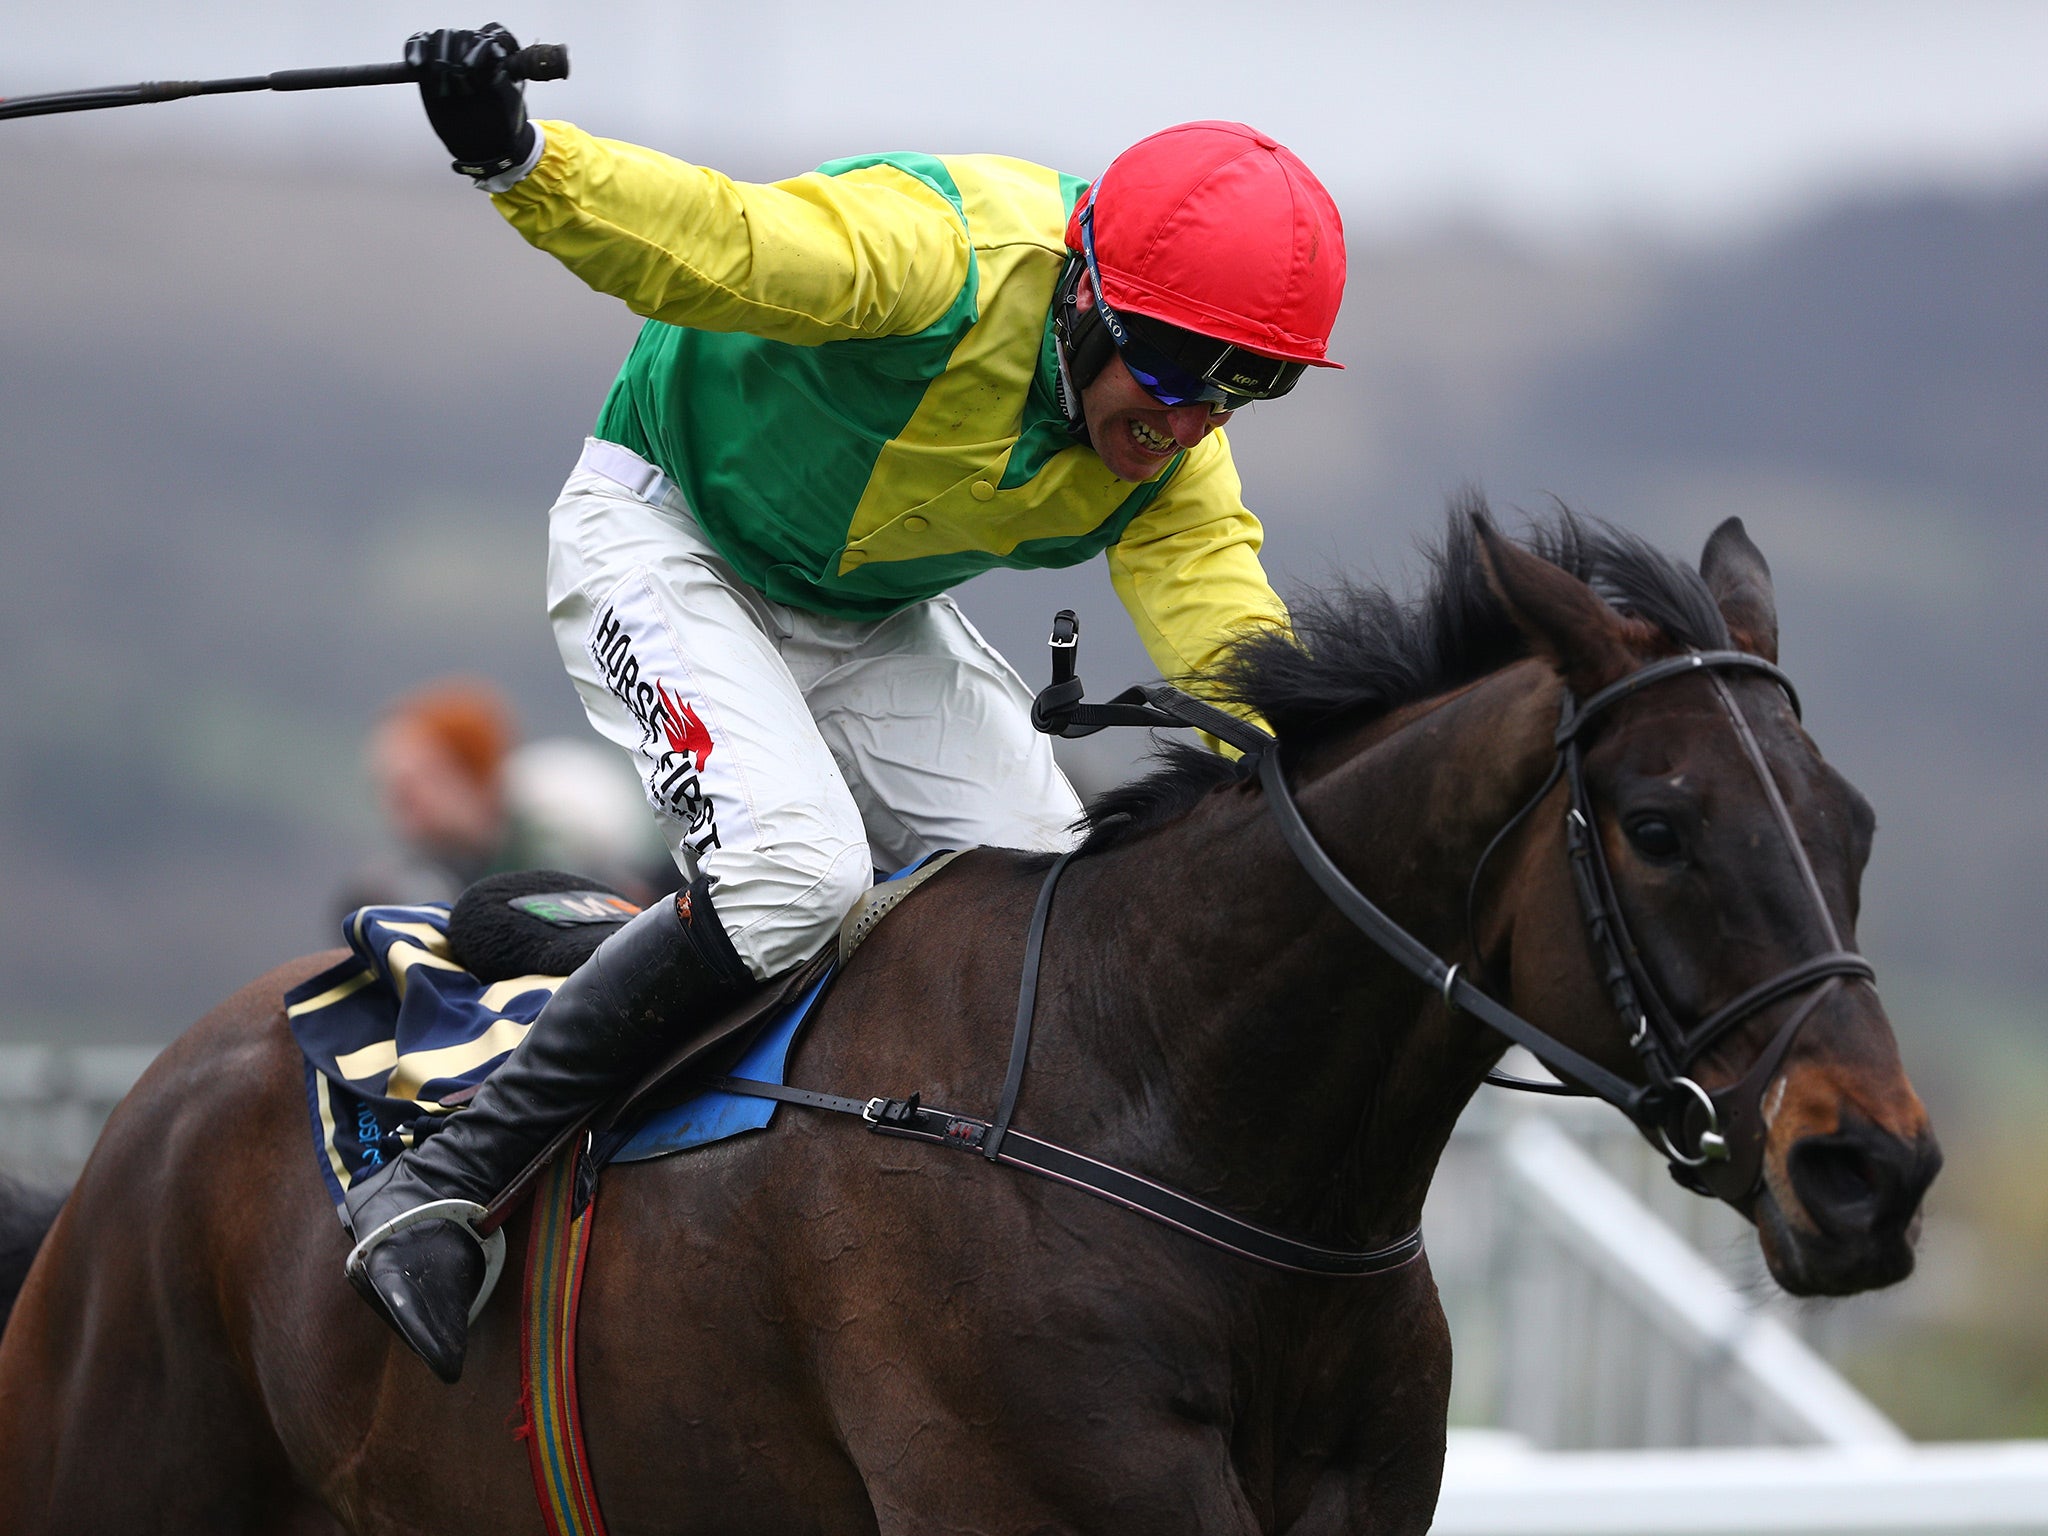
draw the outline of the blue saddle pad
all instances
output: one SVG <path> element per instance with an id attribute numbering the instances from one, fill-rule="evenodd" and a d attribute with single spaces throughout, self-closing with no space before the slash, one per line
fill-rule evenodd
<path id="1" fill-rule="evenodd" d="M 646 1160 L 694 1148 L 767 1126 L 778 1106 L 774 1100 L 714 1090 L 704 1091 L 678 1104 L 651 1113 L 608 1158 L 612 1162 Z M 764 1027 L 728 1075 L 779 1084 L 784 1083 L 790 1049 L 815 1005 L 837 974 L 836 969 L 829 971 Z"/>
<path id="2" fill-rule="evenodd" d="M 768 1126 L 779 1106 L 775 1100 L 708 1089 L 674 1106 L 652 1112 L 642 1124 L 619 1133 L 627 1139 L 602 1157 L 605 1162 L 645 1160 L 692 1149 Z M 839 974 L 837 964 L 764 1027 L 727 1076 L 777 1084 L 785 1083 L 789 1052 L 815 1006 Z M 876 882 L 878 886 L 905 880 L 936 861 L 951 856 L 950 850 L 926 855 Z"/>

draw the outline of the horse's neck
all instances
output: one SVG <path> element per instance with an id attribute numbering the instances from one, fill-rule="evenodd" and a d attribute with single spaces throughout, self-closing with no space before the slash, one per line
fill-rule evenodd
<path id="1" fill-rule="evenodd" d="M 1062 1116 L 1151 1172 L 1260 1219 L 1316 1235 L 1372 1242 L 1412 1228 L 1449 1129 L 1499 1047 L 1465 1021 L 1450 1023 L 1430 993 L 1355 930 L 1319 892 L 1282 841 L 1262 796 L 1246 790 L 1213 796 L 1186 819 L 1099 861 L 1062 917 L 1090 957 L 1061 987 L 1080 1072 L 1061 1075 Z M 1554 693 L 1526 666 L 1330 750 L 1308 768 L 1296 797 L 1326 851 L 1380 907 L 1448 959 L 1465 958 L 1465 886 L 1483 847 L 1546 772 Z"/>

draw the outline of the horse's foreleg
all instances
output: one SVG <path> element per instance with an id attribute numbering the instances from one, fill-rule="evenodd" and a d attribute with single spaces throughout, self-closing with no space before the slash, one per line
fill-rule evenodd
<path id="1" fill-rule="evenodd" d="M 1288 1536 L 1421 1536 L 1433 1523 L 1444 1461 L 1451 1375 L 1451 1342 L 1447 1323 L 1425 1266 L 1410 1271 L 1411 1304 L 1377 1309 L 1353 1334 L 1360 1364 L 1335 1376 L 1351 1426 L 1337 1465 L 1321 1464 L 1308 1488 L 1301 1513 L 1283 1527 Z M 1322 1411 L 1335 1419 L 1336 1404 L 1325 1402 Z"/>
<path id="2" fill-rule="evenodd" d="M 1317 1481 L 1298 1517 L 1280 1527 L 1285 1536 L 1423 1536 L 1433 1523 L 1444 1456 L 1444 1430 L 1441 1424 L 1419 1426 L 1409 1442 L 1385 1446 L 1385 1455 L 1368 1466 L 1328 1469 Z"/>
<path id="3" fill-rule="evenodd" d="M 1034 1536 L 1263 1536 L 1264 1530 L 1244 1494 L 1223 1437 L 1212 1428 L 1169 1421 L 1111 1423 L 1113 1412 L 1096 1426 L 1048 1425 L 1044 1435 L 950 1421 L 898 1422 L 899 1447 L 876 1445 L 859 1458 L 882 1536 L 918 1536 L 936 1529 L 1002 1532 Z"/>

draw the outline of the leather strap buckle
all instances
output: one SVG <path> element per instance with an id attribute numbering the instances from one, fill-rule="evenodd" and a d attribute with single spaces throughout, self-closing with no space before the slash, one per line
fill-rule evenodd
<path id="1" fill-rule="evenodd" d="M 914 1093 L 907 1099 L 870 1098 L 862 1112 L 862 1117 L 868 1124 L 878 1127 L 898 1127 L 915 1122 L 921 1107 L 919 1093 Z"/>

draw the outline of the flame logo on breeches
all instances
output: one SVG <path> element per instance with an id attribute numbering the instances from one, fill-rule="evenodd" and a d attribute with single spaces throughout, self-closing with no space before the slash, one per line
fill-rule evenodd
<path id="1" fill-rule="evenodd" d="M 662 703 L 661 724 L 671 750 L 677 753 L 691 755 L 700 774 L 714 747 L 714 742 L 708 730 L 692 706 L 670 694 L 665 684 L 657 682 L 657 689 Z"/>

